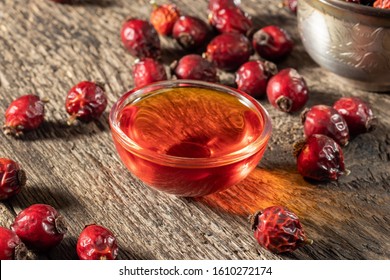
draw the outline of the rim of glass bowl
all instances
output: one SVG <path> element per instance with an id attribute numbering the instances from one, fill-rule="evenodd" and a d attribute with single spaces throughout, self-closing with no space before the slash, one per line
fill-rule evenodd
<path id="1" fill-rule="evenodd" d="M 119 143 L 132 153 L 140 157 L 155 163 L 171 166 L 193 168 L 200 167 L 212 167 L 221 166 L 236 162 L 249 157 L 259 151 L 267 142 L 271 134 L 272 128 L 271 120 L 268 113 L 262 105 L 256 100 L 245 93 L 230 87 L 213 83 L 194 80 L 171 80 L 153 83 L 141 88 L 135 88 L 121 96 L 111 109 L 109 117 L 110 126 L 116 135 L 114 137 L 122 143 Z M 143 148 L 130 138 L 120 129 L 119 122 L 119 115 L 124 106 L 139 99 L 141 96 L 149 94 L 156 90 L 168 88 L 185 87 L 196 87 L 207 88 L 221 91 L 238 97 L 247 106 L 255 110 L 258 115 L 263 121 L 263 130 L 257 139 L 245 147 L 232 153 L 213 158 L 198 158 L 178 157 L 164 154 L 160 154 L 152 150 Z"/>
<path id="2" fill-rule="evenodd" d="M 353 12 L 364 15 L 376 17 L 383 17 L 388 19 L 390 16 L 390 10 L 386 9 L 378 8 L 376 8 L 369 6 L 357 4 L 351 2 L 347 2 L 342 0 L 308 0 L 308 2 L 320 2 L 324 4 L 325 5 L 332 6 L 332 7 L 340 9 L 345 10 L 345 12 Z M 348 17 L 348 14 L 344 14 L 344 16 Z"/>

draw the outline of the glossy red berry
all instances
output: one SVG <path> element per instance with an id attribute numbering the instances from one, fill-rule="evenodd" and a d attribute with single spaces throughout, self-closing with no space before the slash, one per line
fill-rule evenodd
<path id="1" fill-rule="evenodd" d="M 147 57 L 156 58 L 160 57 L 161 53 L 161 49 L 160 40 L 158 35 L 156 31 L 150 23 L 144 20 L 138 19 L 133 18 L 126 21 L 123 25 L 121 31 L 121 38 L 123 43 L 125 47 L 132 55 L 141 59 Z"/>
<path id="2" fill-rule="evenodd" d="M 218 82 L 219 80 L 216 67 L 210 62 L 201 56 L 196 54 L 191 54 L 183 57 L 176 63 L 176 62 L 171 66 L 173 72 L 178 79 L 185 79 L 200 80 L 210 82 Z"/>
<path id="3" fill-rule="evenodd" d="M 373 7 L 378 8 L 386 9 L 390 9 L 390 0 L 377 0 L 373 3 Z"/>
<path id="4" fill-rule="evenodd" d="M 284 6 L 288 7 L 291 12 L 295 14 L 297 13 L 297 8 L 298 0 L 284 0 L 283 5 L 284 3 Z M 352 0 L 355 1 L 356 1 L 356 0 Z M 358 1 L 360 0 L 357 0 Z"/>
<path id="5" fill-rule="evenodd" d="M 37 129 L 41 124 L 44 120 L 44 103 L 39 97 L 35 95 L 29 94 L 20 97 L 12 102 L 9 106 L 5 113 L 5 122 L 3 127 L 4 133 L 8 135 L 19 136 L 24 132 Z"/>
<path id="6" fill-rule="evenodd" d="M 99 118 L 107 107 L 107 98 L 102 85 L 100 85 L 94 82 L 87 81 L 83 81 L 74 86 L 68 93 L 66 99 L 65 105 L 67 113 L 71 116 L 68 121 L 70 125 L 76 118 L 82 121 L 87 122 Z"/>
<path id="7" fill-rule="evenodd" d="M 312 244 L 312 240 L 308 239 L 300 222 L 296 214 L 286 208 L 279 206 L 273 206 L 265 209 L 254 214 L 251 219 L 252 223 L 252 228 L 254 231 L 254 237 L 261 246 L 274 253 L 280 253 L 291 252 L 307 244 Z"/>
<path id="8" fill-rule="evenodd" d="M 154 8 L 150 16 L 150 21 L 151 23 L 154 27 L 156 31 L 162 35 L 166 36 L 171 35 L 173 27 L 175 23 L 178 19 L 180 17 L 180 13 L 175 4 L 170 4 L 158 5 L 154 4 Z"/>
<path id="9" fill-rule="evenodd" d="M 345 169 L 343 152 L 339 145 L 331 138 L 327 136 L 319 134 L 315 134 L 308 137 L 306 140 L 298 142 L 294 145 L 295 150 L 294 152 L 297 158 L 297 167 L 298 171 L 303 177 L 319 181 L 337 180 L 340 176 L 350 173 Z"/>
<path id="10" fill-rule="evenodd" d="M 356 97 L 343 97 L 334 103 L 333 108 L 337 110 L 340 115 L 344 118 L 347 124 L 349 132 L 351 136 L 355 136 L 359 134 L 371 131 L 376 127 L 377 120 L 368 104 Z"/>
<path id="11" fill-rule="evenodd" d="M 209 14 L 209 21 L 210 25 L 214 26 L 220 33 L 226 33 L 235 32 L 240 33 L 248 36 L 251 32 L 253 25 L 252 21 L 249 16 L 238 7 L 232 8 L 225 8 L 213 11 Z"/>
<path id="12" fill-rule="evenodd" d="M 106 228 L 98 225 L 93 224 L 85 227 L 81 233 L 78 239 L 77 244 L 77 254 L 81 260 L 115 260 L 118 253 L 118 248 L 116 239 L 112 232 Z"/>
<path id="13" fill-rule="evenodd" d="M 172 35 L 175 39 L 184 49 L 191 50 L 198 48 L 205 44 L 210 32 L 208 25 L 202 20 L 196 17 L 190 16 L 181 16 L 175 23 L 173 27 Z"/>
<path id="14" fill-rule="evenodd" d="M 208 9 L 210 12 L 215 11 L 226 8 L 232 8 L 237 7 L 240 3 L 242 1 L 238 0 L 209 0 L 208 7 Z"/>
<path id="15" fill-rule="evenodd" d="M 19 193 L 26 183 L 26 173 L 20 168 L 19 164 L 10 159 L 6 158 L 0 158 L 0 200 L 4 200 L 9 198 Z"/>
<path id="16" fill-rule="evenodd" d="M 244 35 L 237 33 L 224 33 L 217 36 L 208 44 L 207 49 L 205 55 L 207 59 L 215 63 L 218 68 L 228 71 L 234 71 L 238 69 L 242 64 L 249 60 L 249 58 L 252 53 L 252 48 L 250 42 Z"/>
<path id="17" fill-rule="evenodd" d="M 289 34 L 283 29 L 277 26 L 271 25 L 260 29 L 253 35 L 253 39 L 252 43 L 255 50 L 262 58 L 273 61 L 277 61 L 285 57 L 290 54 L 293 48 L 293 42 Z"/>
<path id="18" fill-rule="evenodd" d="M 325 105 L 316 105 L 308 109 L 304 110 L 302 113 L 302 121 L 304 125 L 304 133 L 307 138 L 314 134 L 322 134 L 328 136 L 336 141 L 339 145 L 344 146 L 348 143 L 349 137 L 349 132 L 347 124 L 344 118 L 333 108 L 329 106 Z"/>
<path id="19" fill-rule="evenodd" d="M 16 233 L 4 227 L 0 227 L 0 260 L 28 260 L 37 258 L 33 253 L 29 251 L 24 244 L 16 234 Z"/>
<path id="20" fill-rule="evenodd" d="M 309 93 L 306 83 L 304 79 L 295 69 L 291 68 L 287 68 L 282 70 L 270 79 L 267 85 L 267 96 L 269 101 L 273 106 L 279 110 L 284 112 L 291 113 L 298 111 L 303 108 L 307 101 L 308 101 Z"/>
<path id="21" fill-rule="evenodd" d="M 243 91 L 252 96 L 256 98 L 260 98 L 266 94 L 266 89 L 268 81 L 271 77 L 277 73 L 277 69 L 276 65 L 271 62 L 258 60 L 250 61 L 245 63 L 237 70 L 235 79 L 238 89 Z"/>
<path id="22" fill-rule="evenodd" d="M 137 87 L 142 87 L 154 82 L 160 81 L 167 80 L 167 75 L 164 66 L 154 59 L 150 58 L 146 58 L 136 62 L 133 67 L 133 73 L 132 71 L 133 76 L 134 86 Z"/>

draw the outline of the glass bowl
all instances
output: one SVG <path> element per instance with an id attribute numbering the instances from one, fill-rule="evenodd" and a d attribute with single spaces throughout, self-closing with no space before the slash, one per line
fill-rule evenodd
<path id="1" fill-rule="evenodd" d="M 126 93 L 112 106 L 109 118 L 114 143 L 122 161 L 131 172 L 148 186 L 173 195 L 189 197 L 203 196 L 226 189 L 244 179 L 257 165 L 264 153 L 271 133 L 271 123 L 267 112 L 256 100 L 244 93 L 226 86 L 207 82 L 188 80 L 172 80 L 155 83 Z"/>

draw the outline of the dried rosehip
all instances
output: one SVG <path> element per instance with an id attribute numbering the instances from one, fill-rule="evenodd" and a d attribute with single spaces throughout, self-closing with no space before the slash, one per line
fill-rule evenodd
<path id="1" fill-rule="evenodd" d="M 26 173 L 20 167 L 17 163 L 10 159 L 6 158 L 0 158 L 0 200 L 4 200 L 9 198 L 19 193 L 26 183 Z"/>
<path id="2" fill-rule="evenodd" d="M 282 70 L 271 78 L 268 83 L 266 91 L 267 91 L 267 96 L 269 101 L 273 106 L 281 111 L 289 113 L 295 112 L 303 108 L 308 100 L 309 92 L 306 83 L 304 79 L 295 69 L 291 68 L 287 68 Z"/>
<path id="3" fill-rule="evenodd" d="M 377 0 L 373 3 L 373 7 L 378 8 L 386 9 L 390 9 L 390 0 Z"/>
<path id="4" fill-rule="evenodd" d="M 253 35 L 253 39 L 252 43 L 255 50 L 262 58 L 273 61 L 277 61 L 287 56 L 292 50 L 294 45 L 292 40 L 289 34 L 283 29 L 277 26 L 271 25 L 260 29 Z"/>
<path id="5" fill-rule="evenodd" d="M 238 7 L 232 8 L 226 8 L 220 9 L 216 11 L 212 11 L 209 15 L 209 21 L 210 25 L 214 26 L 220 33 L 228 33 L 235 32 L 240 33 L 246 35 L 250 35 L 253 25 L 252 21 L 249 16 Z"/>
<path id="6" fill-rule="evenodd" d="M 333 108 L 329 106 L 323 105 L 316 105 L 308 109 L 304 110 L 302 113 L 302 121 L 304 125 L 304 132 L 307 138 L 308 137 L 314 134 L 322 134 L 330 137 L 334 139 L 339 145 L 343 146 L 347 145 L 349 138 L 349 132 L 347 124 L 344 118 Z"/>
<path id="7" fill-rule="evenodd" d="M 201 80 L 211 82 L 218 82 L 219 80 L 216 67 L 210 62 L 201 56 L 196 54 L 192 54 L 182 57 L 178 62 L 174 62 L 172 66 L 172 70 L 175 75 L 178 79 L 184 79 Z"/>
<path id="8" fill-rule="evenodd" d="M 11 226 L 11 228 L 25 244 L 37 250 L 44 251 L 52 248 L 60 243 L 63 239 L 64 235 L 67 231 L 66 224 L 63 217 L 52 206 L 44 204 L 34 204 L 20 212 L 16 217 L 14 222 Z"/>
<path id="9" fill-rule="evenodd" d="M 349 171 L 345 169 L 343 152 L 339 145 L 331 138 L 327 136 L 319 134 L 310 135 L 305 141 L 300 141 L 294 144 L 294 152 L 297 159 L 297 167 L 298 171 L 303 177 L 319 181 L 336 180 L 341 176 L 349 173 Z"/>
<path id="10" fill-rule="evenodd" d="M 39 127 L 44 120 L 44 102 L 39 97 L 35 95 L 29 94 L 20 97 L 12 102 L 9 106 L 5 113 L 5 123 L 3 127 L 4 132 L 6 135 L 21 136 L 24 132 L 36 129 Z"/>
<path id="11" fill-rule="evenodd" d="M 37 258 L 33 253 L 28 250 L 24 244 L 16 234 L 16 233 L 4 227 L 0 227 L 0 260 L 29 260 Z"/>
<path id="12" fill-rule="evenodd" d="M 71 115 L 67 122 L 71 125 L 76 118 L 82 121 L 87 122 L 100 117 L 106 108 L 107 104 L 107 98 L 102 85 L 94 82 L 87 81 L 83 81 L 74 86 L 68 93 L 67 95 L 65 104 L 67 113 Z"/>
<path id="13" fill-rule="evenodd" d="M 150 23 L 144 20 L 138 19 L 133 18 L 126 21 L 123 25 L 121 31 L 121 38 L 123 43 L 125 47 L 132 55 L 141 59 L 147 57 L 156 58 L 160 57 L 161 53 L 161 49 L 160 40 L 158 35 L 156 31 Z"/>
<path id="14" fill-rule="evenodd" d="M 196 17 L 190 16 L 181 16 L 175 23 L 173 27 L 172 35 L 175 39 L 184 49 L 191 50 L 195 49 L 205 44 L 206 40 L 209 36 L 210 31 L 208 25 L 202 20 Z"/>
<path id="15" fill-rule="evenodd" d="M 133 67 L 133 73 L 132 71 L 133 76 L 134 86 L 137 87 L 142 87 L 151 83 L 159 81 L 167 80 L 167 75 L 164 66 L 157 61 L 151 58 L 145 58 L 136 62 Z"/>
<path id="16" fill-rule="evenodd" d="M 252 53 L 252 48 L 250 42 L 244 35 L 237 33 L 224 33 L 217 36 L 208 44 L 207 49 L 205 55 L 207 59 L 215 63 L 217 67 L 227 71 L 234 71 L 238 69 L 241 65 L 247 61 Z"/>
<path id="17" fill-rule="evenodd" d="M 77 244 L 77 254 L 81 260 L 113 260 L 117 258 L 118 248 L 115 236 L 107 228 L 97 225 L 93 224 L 85 227 L 81 233 L 78 239 Z"/>
<path id="18" fill-rule="evenodd" d="M 263 97 L 266 93 L 266 89 L 268 81 L 271 77 L 277 73 L 277 69 L 276 65 L 271 62 L 258 60 L 250 61 L 245 63 L 237 70 L 235 79 L 238 89 L 243 91 L 252 96 L 256 98 Z"/>
<path id="19" fill-rule="evenodd" d="M 312 240 L 307 238 L 297 215 L 282 206 L 272 206 L 256 213 L 251 218 L 252 226 L 252 230 L 254 230 L 254 236 L 261 246 L 274 253 L 280 253 L 291 252 L 307 244 L 313 244 Z"/>
<path id="20" fill-rule="evenodd" d="M 208 9 L 210 12 L 220 10 L 218 9 L 231 8 L 237 7 L 240 3 L 240 0 L 209 0 Z"/>
<path id="21" fill-rule="evenodd" d="M 180 17 L 180 13 L 175 4 L 170 4 L 158 5 L 154 3 L 153 6 L 153 10 L 150 16 L 150 21 L 151 23 L 154 27 L 157 32 L 163 35 L 167 36 L 171 35 L 173 27 L 175 23 L 178 19 Z"/>

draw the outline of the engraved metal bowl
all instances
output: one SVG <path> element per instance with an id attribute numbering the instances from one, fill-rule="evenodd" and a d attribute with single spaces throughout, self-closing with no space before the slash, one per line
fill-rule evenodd
<path id="1" fill-rule="evenodd" d="M 356 88 L 371 91 L 390 91 L 390 10 L 376 8 L 360 5 L 339 0 L 298 0 L 298 27 L 304 47 L 313 60 L 326 69 L 342 77 Z"/>

